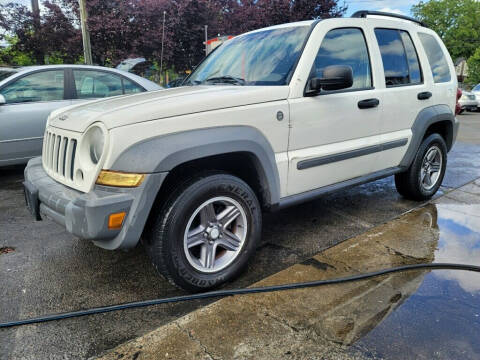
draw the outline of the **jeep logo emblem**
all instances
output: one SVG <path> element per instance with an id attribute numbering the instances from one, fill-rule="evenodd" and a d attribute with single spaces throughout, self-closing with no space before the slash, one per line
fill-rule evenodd
<path id="1" fill-rule="evenodd" d="M 68 116 L 66 115 L 60 115 L 58 119 L 62 121 L 64 121 L 68 119 Z"/>

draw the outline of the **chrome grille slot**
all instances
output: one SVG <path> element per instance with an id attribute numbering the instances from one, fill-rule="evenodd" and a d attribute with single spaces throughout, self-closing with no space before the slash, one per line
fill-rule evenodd
<path id="1" fill-rule="evenodd" d="M 70 179 L 73 180 L 74 174 L 74 164 L 75 160 L 76 152 L 77 141 L 73 139 L 72 140 L 72 153 L 71 158 L 70 175 Z"/>
<path id="2" fill-rule="evenodd" d="M 64 134 L 65 131 L 48 128 L 45 134 L 44 138 L 42 159 L 44 167 L 48 174 L 54 178 L 59 180 L 63 180 L 68 183 L 72 183 L 74 179 L 75 159 L 76 155 L 77 139 L 71 136 Z"/>

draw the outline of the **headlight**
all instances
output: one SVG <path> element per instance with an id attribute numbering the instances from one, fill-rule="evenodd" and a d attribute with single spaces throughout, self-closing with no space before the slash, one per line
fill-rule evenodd
<path id="1" fill-rule="evenodd" d="M 105 137 L 102 130 L 98 127 L 92 127 L 90 130 L 88 135 L 90 140 L 89 151 L 91 161 L 95 164 L 98 164 L 103 152 L 105 143 Z"/>

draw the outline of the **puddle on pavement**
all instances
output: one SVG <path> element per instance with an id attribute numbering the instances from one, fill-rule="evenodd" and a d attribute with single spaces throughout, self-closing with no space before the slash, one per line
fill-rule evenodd
<path id="1" fill-rule="evenodd" d="M 347 291 L 350 296 L 333 299 L 331 307 L 316 325 L 316 329 L 325 339 L 344 346 L 346 351 L 357 355 L 359 351 L 368 358 L 405 359 L 480 359 L 480 274 L 466 271 L 435 270 L 400 273 L 356 284 L 357 289 Z M 480 205 L 435 204 L 415 211 L 406 215 L 406 221 L 396 226 L 411 226 L 417 233 L 417 249 L 424 262 L 449 263 L 459 263 L 480 265 Z M 406 263 L 418 261 L 412 259 L 404 262 Z"/>

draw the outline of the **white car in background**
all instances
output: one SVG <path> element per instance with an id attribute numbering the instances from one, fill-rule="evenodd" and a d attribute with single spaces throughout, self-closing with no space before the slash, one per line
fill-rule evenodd
<path id="1" fill-rule="evenodd" d="M 97 66 L 75 65 L 49 65 L 45 66 L 33 66 L 17 68 L 0 68 L 0 167 L 8 165 L 27 163 L 29 159 L 41 155 L 43 139 L 47 117 L 54 110 L 89 100 L 162 89 L 162 87 L 142 77 L 126 72 L 114 69 Z"/>
<path id="2" fill-rule="evenodd" d="M 459 103 L 461 107 L 461 109 L 460 114 L 464 112 L 465 111 L 477 111 L 480 105 L 479 103 L 480 95 L 479 93 L 479 96 L 475 95 L 473 92 L 469 92 L 464 90 L 463 89 L 461 98 L 459 99 Z"/>
<path id="3" fill-rule="evenodd" d="M 475 96 L 476 94 L 476 96 L 480 103 L 480 84 L 477 84 L 471 91 Z M 479 102 L 479 106 L 480 108 L 480 104 Z"/>

